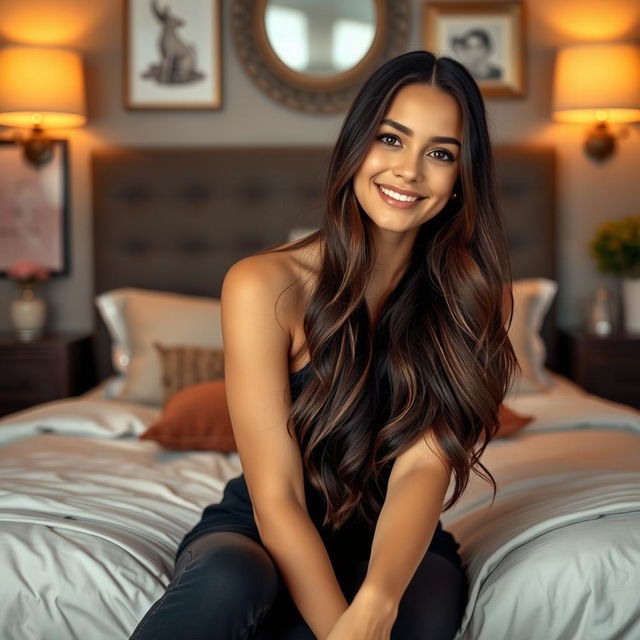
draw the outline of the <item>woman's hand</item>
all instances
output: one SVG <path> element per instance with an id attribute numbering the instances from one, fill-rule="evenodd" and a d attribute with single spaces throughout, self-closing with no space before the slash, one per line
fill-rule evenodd
<path id="1" fill-rule="evenodd" d="M 397 615 L 397 609 L 389 604 L 370 597 L 361 591 L 357 594 L 350 606 L 339 618 L 325 640 L 390 640 L 391 631 Z"/>

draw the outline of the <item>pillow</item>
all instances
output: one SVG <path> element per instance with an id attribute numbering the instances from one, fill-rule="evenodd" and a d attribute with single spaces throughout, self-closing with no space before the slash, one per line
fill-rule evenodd
<path id="1" fill-rule="evenodd" d="M 113 392 L 113 398 L 161 407 L 163 403 L 163 390 L 160 372 L 161 364 L 157 350 L 153 346 L 154 342 L 195 346 L 222 349 L 222 343 L 220 299 L 186 295 L 128 287 L 108 291 L 95 297 L 96 304 L 110 334 L 112 342 L 112 357 L 117 370 L 124 375 L 124 381 Z"/>
<path id="2" fill-rule="evenodd" d="M 164 345 L 155 341 L 153 345 L 158 352 L 161 362 L 162 372 L 161 376 L 163 388 L 163 399 L 164 403 L 177 392 L 186 387 L 210 380 L 220 379 L 224 378 L 224 353 L 222 349 L 208 349 L 184 345 Z"/>
<path id="3" fill-rule="evenodd" d="M 196 384 L 183 388 L 168 399 L 161 417 L 139 436 L 140 439 L 153 440 L 165 448 L 175 450 L 211 450 L 228 453 L 237 452 L 231 421 L 226 400 L 224 380 L 220 379 Z M 534 418 L 530 415 L 519 414 L 502 404 L 497 415 L 502 423 L 495 438 L 510 436 L 531 422 Z"/>
<path id="4" fill-rule="evenodd" d="M 225 395 L 224 380 L 214 380 L 186 387 L 169 398 L 161 417 L 138 438 L 153 440 L 168 449 L 181 450 L 212 450 L 229 453 L 237 451 Z"/>
<path id="5" fill-rule="evenodd" d="M 557 282 L 544 278 L 532 278 L 513 281 L 514 312 L 508 334 L 521 369 L 512 382 L 508 394 L 524 393 L 545 391 L 554 384 L 553 379 L 544 366 L 546 355 L 546 346 L 539 333 L 546 314 L 558 289 Z"/>
<path id="6" fill-rule="evenodd" d="M 530 415 L 520 414 L 502 403 L 498 410 L 498 421 L 500 422 L 500 426 L 496 434 L 496 438 L 508 437 L 523 428 L 534 420 L 534 416 Z"/>

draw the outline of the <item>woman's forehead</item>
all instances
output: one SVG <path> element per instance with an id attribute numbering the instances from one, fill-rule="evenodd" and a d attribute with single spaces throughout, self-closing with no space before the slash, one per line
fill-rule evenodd
<path id="1" fill-rule="evenodd" d="M 417 135 L 433 135 L 433 128 L 438 129 L 437 135 L 460 136 L 462 131 L 462 113 L 457 101 L 454 97 L 438 88 L 425 83 L 414 83 L 401 88 L 393 98 L 385 115 L 385 119 L 391 119 L 409 128 Z"/>

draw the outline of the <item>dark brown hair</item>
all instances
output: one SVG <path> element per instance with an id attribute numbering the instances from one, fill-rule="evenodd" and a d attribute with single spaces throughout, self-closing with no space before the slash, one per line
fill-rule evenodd
<path id="1" fill-rule="evenodd" d="M 501 312 L 508 307 L 509 325 L 513 307 L 508 249 L 495 195 L 493 161 L 483 100 L 474 79 L 459 62 L 421 50 L 398 56 L 379 67 L 364 84 L 349 109 L 331 157 L 326 182 L 326 209 L 321 229 L 286 248 L 301 247 L 321 239 L 322 257 L 316 285 L 304 317 L 304 329 L 311 362 L 309 381 L 289 410 L 308 479 L 326 498 L 327 508 L 324 523 L 338 529 L 354 512 L 374 524 L 384 500 L 384 475 L 381 471 L 419 437 L 431 431 L 452 468 L 456 485 L 443 510 L 454 505 L 468 484 L 470 469 L 496 486 L 493 478 L 479 458 L 498 428 L 498 408 L 518 367 Z M 419 228 L 409 265 L 398 285 L 386 299 L 377 329 L 373 331 L 364 296 L 376 255 L 366 217 L 354 193 L 353 180 L 397 91 L 413 82 L 427 83 L 453 96 L 461 107 L 463 126 L 460 172 L 454 191 L 459 195 Z"/>

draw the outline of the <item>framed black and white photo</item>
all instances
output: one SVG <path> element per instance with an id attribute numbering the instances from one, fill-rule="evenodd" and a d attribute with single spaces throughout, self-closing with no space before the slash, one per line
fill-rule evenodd
<path id="1" fill-rule="evenodd" d="M 423 47 L 437 54 L 449 56 L 464 64 L 473 76 L 485 97 L 521 97 L 525 96 L 524 59 L 524 17 L 522 3 L 515 2 L 430 3 L 423 4 Z"/>
<path id="2" fill-rule="evenodd" d="M 68 146 L 66 140 L 54 140 L 52 159 L 38 168 L 25 160 L 22 146 L 10 140 L 0 140 L 0 275 L 5 276 L 12 265 L 19 261 L 30 261 L 48 269 L 52 276 L 69 274 L 69 214 L 68 191 Z"/>
<path id="3" fill-rule="evenodd" d="M 130 109 L 216 109 L 221 107 L 221 0 L 124 0 L 124 80 L 125 108 Z"/>

